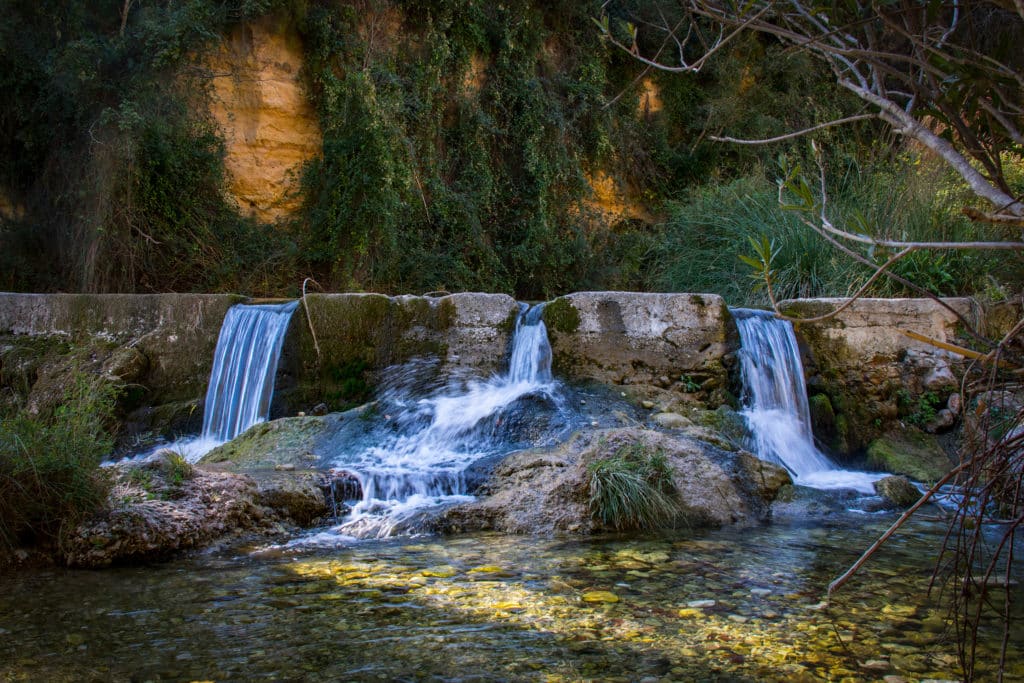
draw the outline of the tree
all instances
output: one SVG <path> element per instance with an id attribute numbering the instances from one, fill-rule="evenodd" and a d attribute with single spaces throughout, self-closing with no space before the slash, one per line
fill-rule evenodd
<path id="1" fill-rule="evenodd" d="M 742 143 L 772 142 L 834 125 L 870 118 L 881 119 L 897 133 L 915 140 L 942 158 L 988 206 L 986 211 L 971 211 L 977 219 L 1024 226 L 1024 199 L 1007 177 L 1006 164 L 1024 161 L 1024 56 L 1024 1 L 1012 0 L 826 0 L 822 5 L 804 0 L 750 0 L 741 4 L 730 0 L 682 0 L 673 6 L 672 18 L 660 7 L 655 18 L 629 16 L 609 2 L 599 25 L 612 44 L 628 52 L 648 66 L 672 72 L 696 72 L 741 33 L 753 30 L 823 60 L 835 75 L 837 84 L 862 100 L 867 110 L 770 140 L 746 141 L 723 137 L 717 140 Z M 661 40 L 660 47 L 647 56 L 641 48 L 642 31 L 654 32 Z M 672 53 L 672 60 L 658 59 L 662 53 Z"/>

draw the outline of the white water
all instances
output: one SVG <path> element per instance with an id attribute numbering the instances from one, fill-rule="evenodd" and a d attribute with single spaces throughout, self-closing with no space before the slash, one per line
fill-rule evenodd
<path id="1" fill-rule="evenodd" d="M 342 453 L 335 458 L 333 464 L 354 473 L 361 481 L 364 496 L 353 508 L 349 518 L 337 529 L 340 533 L 363 537 L 390 535 L 398 525 L 414 516 L 418 511 L 430 506 L 473 500 L 467 493 L 466 468 L 482 458 L 500 453 L 502 445 L 496 435 L 516 402 L 532 394 L 557 402 L 556 385 L 551 376 L 551 351 L 539 306 L 529 310 L 524 304 L 515 327 L 508 373 L 483 381 L 471 381 L 464 385 L 449 386 L 435 396 L 413 400 L 397 389 L 383 403 L 399 406 L 397 414 L 385 416 L 395 427 L 395 436 L 356 453 Z"/>
<path id="2" fill-rule="evenodd" d="M 774 317 L 771 313 L 747 309 L 732 309 L 741 337 L 740 359 L 744 393 L 742 413 L 752 434 L 754 452 L 760 457 L 783 465 L 793 477 L 796 484 L 822 489 L 850 488 L 865 493 L 874 493 L 873 484 L 881 475 L 839 469 L 814 444 L 802 365 L 794 331 L 791 323 Z"/>

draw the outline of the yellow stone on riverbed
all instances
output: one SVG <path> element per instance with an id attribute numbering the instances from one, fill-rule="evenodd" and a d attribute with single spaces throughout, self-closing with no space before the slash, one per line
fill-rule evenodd
<path id="1" fill-rule="evenodd" d="M 454 576 L 459 572 L 455 567 L 448 565 L 442 565 L 423 569 L 420 573 L 424 576 L 428 577 L 447 578 Z"/>
<path id="2" fill-rule="evenodd" d="M 678 611 L 678 616 L 684 618 L 695 618 L 703 615 L 703 611 L 699 609 L 693 608 L 683 608 Z"/>
<path id="3" fill-rule="evenodd" d="M 615 594 L 609 591 L 589 591 L 582 594 L 582 599 L 584 602 L 595 603 L 615 603 L 619 601 L 619 597 Z"/>

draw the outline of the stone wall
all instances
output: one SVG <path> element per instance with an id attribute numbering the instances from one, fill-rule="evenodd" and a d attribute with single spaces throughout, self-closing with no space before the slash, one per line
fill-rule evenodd
<path id="1" fill-rule="evenodd" d="M 20 377 L 22 384 L 34 382 L 41 368 L 30 358 L 29 349 L 45 354 L 47 347 L 62 346 L 66 350 L 76 350 L 85 356 L 109 355 L 117 348 L 132 350 L 135 370 L 130 382 L 145 387 L 147 394 L 143 399 L 151 405 L 194 399 L 205 392 L 218 334 L 228 307 L 245 299 L 232 295 L 186 294 L 121 295 L 61 294 L 22 294 L 0 293 L 0 366 L 3 370 L 5 386 L 15 382 L 18 367 L 22 366 L 29 375 Z"/>
<path id="2" fill-rule="evenodd" d="M 403 296 L 391 297 L 378 294 L 309 294 L 306 298 L 307 316 L 302 305 L 297 311 L 286 339 L 275 399 L 274 413 L 283 414 L 293 410 L 307 410 L 322 402 L 331 410 L 343 409 L 371 398 L 373 388 L 386 368 L 418 358 L 438 360 L 431 368 L 421 368 L 425 380 L 443 381 L 440 375 L 463 371 L 484 376 L 500 371 L 505 365 L 518 305 L 512 297 L 502 294 L 464 293 L 438 297 Z"/>
<path id="3" fill-rule="evenodd" d="M 716 295 L 609 292 L 582 292 L 561 297 L 548 304 L 544 313 L 553 351 L 555 372 L 563 376 L 596 380 L 607 384 L 656 386 L 682 394 L 692 394 L 695 399 L 712 405 L 728 402 L 729 368 L 734 364 L 734 352 L 738 346 L 738 332 L 723 299 Z"/>
<path id="4" fill-rule="evenodd" d="M 957 376 L 963 362 L 960 356 L 905 335 L 908 330 L 940 342 L 957 343 L 959 320 L 953 312 L 931 299 L 865 299 L 858 300 L 835 317 L 819 322 L 794 324 L 802 347 L 816 433 L 834 451 L 847 453 L 859 450 L 900 421 L 935 432 L 952 426 L 956 416 L 946 409 L 950 401 L 955 405 L 959 397 Z M 790 316 L 808 318 L 824 314 L 843 303 L 845 299 L 808 299 L 781 302 L 781 309 Z M 969 298 L 944 299 L 947 305 L 977 327 L 981 322 L 981 311 Z"/>

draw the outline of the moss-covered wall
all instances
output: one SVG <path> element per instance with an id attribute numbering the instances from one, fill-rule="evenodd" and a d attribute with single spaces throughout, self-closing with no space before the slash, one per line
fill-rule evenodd
<path id="1" fill-rule="evenodd" d="M 515 299 L 503 294 L 466 293 L 439 297 L 402 296 L 390 297 L 378 294 L 309 294 L 296 312 L 286 339 L 275 399 L 275 411 L 307 410 L 322 402 L 332 410 L 343 409 L 369 399 L 383 369 L 419 357 L 436 359 L 435 372 L 439 374 L 461 368 L 486 376 L 503 367 L 512 329 L 507 322 L 517 309 Z"/>

